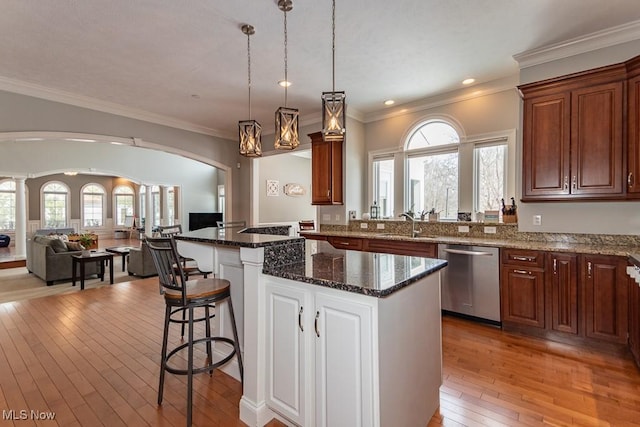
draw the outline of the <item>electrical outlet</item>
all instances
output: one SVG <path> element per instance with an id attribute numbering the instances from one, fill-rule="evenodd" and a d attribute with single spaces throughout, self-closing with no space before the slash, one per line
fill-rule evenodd
<path id="1" fill-rule="evenodd" d="M 336 221 L 340 221 L 341 217 L 341 215 L 339 214 L 335 214 L 335 219 Z"/>
<path id="2" fill-rule="evenodd" d="M 361 224 L 360 222 L 360 228 L 362 229 L 366 229 L 368 228 L 368 224 L 366 222 L 362 222 Z"/>
<path id="3" fill-rule="evenodd" d="M 380 230 L 381 229 L 385 229 L 385 224 L 381 223 L 377 223 L 376 226 L 376 228 Z"/>
<path id="4" fill-rule="evenodd" d="M 542 223 L 542 215 L 538 215 L 533 215 L 533 225 L 536 226 L 540 226 Z"/>
<path id="5" fill-rule="evenodd" d="M 489 234 L 496 234 L 497 230 L 496 227 L 492 226 L 485 226 L 484 229 L 484 233 Z"/>
<path id="6" fill-rule="evenodd" d="M 469 226 L 458 226 L 458 232 L 463 233 L 468 233 L 469 231 Z"/>

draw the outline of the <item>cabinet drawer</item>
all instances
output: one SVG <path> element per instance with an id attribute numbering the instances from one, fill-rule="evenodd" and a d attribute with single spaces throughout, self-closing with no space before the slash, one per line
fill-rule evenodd
<path id="1" fill-rule="evenodd" d="M 502 249 L 502 263 L 504 264 L 524 266 L 544 268 L 544 253 L 539 251 L 516 249 Z"/>
<path id="2" fill-rule="evenodd" d="M 345 237 L 340 237 L 332 236 L 327 238 L 331 245 L 338 249 L 361 250 L 363 245 L 362 239 L 357 238 Z"/>

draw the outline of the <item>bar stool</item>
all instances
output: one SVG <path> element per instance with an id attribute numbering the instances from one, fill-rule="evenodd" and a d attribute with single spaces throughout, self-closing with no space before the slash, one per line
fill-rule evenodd
<path id="1" fill-rule="evenodd" d="M 157 269 L 161 291 L 165 299 L 165 313 L 158 396 L 158 405 L 162 404 L 165 372 L 181 375 L 187 375 L 187 426 L 192 425 L 193 375 L 208 371 L 211 375 L 214 369 L 226 363 L 236 355 L 241 378 L 243 380 L 243 367 L 230 292 L 230 282 L 224 279 L 214 278 L 186 280 L 176 248 L 175 241 L 171 238 L 147 238 L 147 243 Z M 209 311 L 214 304 L 227 300 L 233 335 L 233 339 L 220 336 L 211 336 L 210 320 L 213 316 Z M 183 322 L 171 317 L 181 311 L 186 314 L 186 322 L 188 326 L 188 336 L 187 341 L 168 351 L 168 336 L 170 322 Z M 213 363 L 212 344 L 215 340 L 233 345 L 233 350 L 219 361 Z M 187 349 L 187 369 L 178 369 L 169 365 L 169 359 L 185 348 Z M 195 344 L 206 344 L 207 358 L 204 366 L 194 367 L 194 348 Z M 194 338 L 194 324 L 204 320 L 206 335 L 202 338 Z M 198 318 L 194 317 L 197 308 L 205 308 L 205 316 Z"/>

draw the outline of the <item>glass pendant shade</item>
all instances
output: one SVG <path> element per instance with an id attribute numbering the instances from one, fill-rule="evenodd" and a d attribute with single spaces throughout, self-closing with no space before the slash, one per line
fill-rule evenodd
<path id="1" fill-rule="evenodd" d="M 283 107 L 279 107 L 275 114 L 275 125 L 276 131 L 275 142 L 274 144 L 276 149 L 292 150 L 299 146 L 298 120 L 299 114 L 298 109 Z"/>
<path id="2" fill-rule="evenodd" d="M 262 155 L 261 142 L 261 137 L 262 127 L 256 120 L 245 120 L 238 123 L 239 130 L 240 152 L 241 155 L 249 157 L 259 157 Z"/>
<path id="3" fill-rule="evenodd" d="M 344 90 L 339 92 L 322 92 L 322 133 L 324 141 L 339 140 L 343 140 L 346 132 L 346 105 L 345 100 L 346 98 Z"/>

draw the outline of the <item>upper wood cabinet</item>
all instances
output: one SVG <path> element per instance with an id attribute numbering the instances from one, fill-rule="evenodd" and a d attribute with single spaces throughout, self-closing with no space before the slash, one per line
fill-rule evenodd
<path id="1" fill-rule="evenodd" d="M 627 193 L 632 198 L 640 197 L 640 56 L 627 62 L 628 80 L 627 93 L 628 98 L 627 100 L 628 158 Z"/>
<path id="2" fill-rule="evenodd" d="M 343 156 L 343 141 L 324 141 L 321 132 L 310 134 L 312 146 L 312 205 L 339 205 L 343 204 L 343 174 L 342 170 Z"/>
<path id="3" fill-rule="evenodd" d="M 625 106 L 626 68 L 624 63 L 572 75 L 520 86 L 524 99 L 523 138 L 523 201 L 594 199 L 620 199 L 625 197 L 625 176 L 623 131 Z"/>

